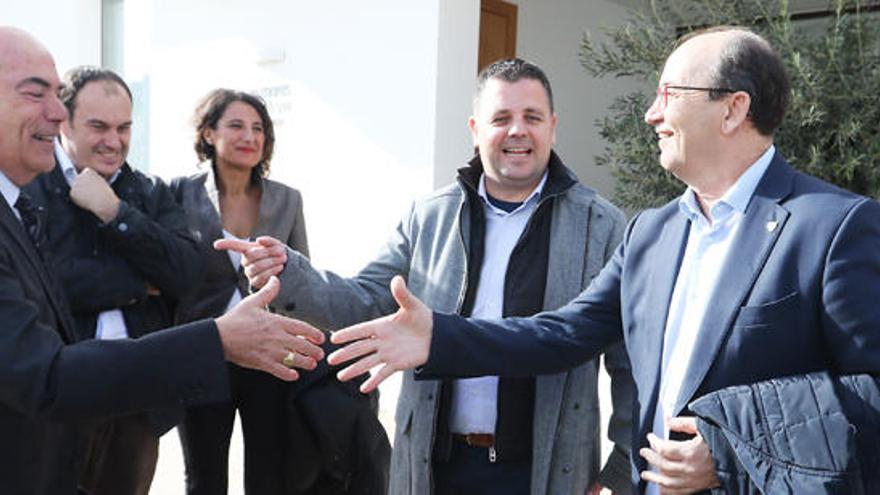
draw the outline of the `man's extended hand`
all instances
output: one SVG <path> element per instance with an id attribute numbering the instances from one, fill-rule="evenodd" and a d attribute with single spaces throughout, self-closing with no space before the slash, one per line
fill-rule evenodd
<path id="1" fill-rule="evenodd" d="M 720 484 L 715 472 L 715 467 L 709 448 L 697 430 L 696 418 L 691 417 L 667 418 L 667 427 L 672 431 L 682 432 L 697 435 L 693 438 L 685 441 L 663 440 L 649 432 L 648 437 L 650 448 L 642 448 L 639 453 L 656 471 L 642 471 L 641 476 L 643 480 L 657 484 L 661 494 L 668 495 L 690 494 L 715 487 Z"/>
<path id="2" fill-rule="evenodd" d="M 116 217 L 119 209 L 120 201 L 108 182 L 99 174 L 91 168 L 85 168 L 76 177 L 70 191 L 70 199 L 76 205 L 91 212 L 104 223 L 108 223 Z"/>
<path id="3" fill-rule="evenodd" d="M 268 283 L 258 292 L 247 297 L 231 310 L 215 320 L 218 328 L 226 360 L 241 366 L 268 372 L 283 380 L 289 381 L 296 380 L 299 375 L 292 367 L 310 370 L 315 368 L 318 360 L 323 359 L 323 350 L 315 344 L 321 344 L 324 340 L 323 332 L 306 323 L 268 312 L 264 307 L 277 295 L 280 285 L 278 278 L 272 277 Z M 291 369 L 282 363 L 290 352 L 293 358 Z"/>
<path id="4" fill-rule="evenodd" d="M 253 242 L 230 239 L 220 239 L 214 242 L 214 248 L 218 250 L 231 250 L 239 252 L 242 256 L 242 266 L 251 286 L 258 289 L 264 286 L 270 277 L 279 275 L 283 270 L 287 260 L 287 246 L 280 241 L 269 236 L 260 236 Z"/>
<path id="5" fill-rule="evenodd" d="M 396 313 L 334 332 L 331 336 L 331 341 L 336 344 L 349 344 L 328 355 L 328 363 L 334 365 L 358 359 L 337 374 L 339 380 L 346 381 L 366 373 L 371 369 L 381 365 L 380 369 L 361 385 L 360 390 L 365 393 L 372 391 L 383 381 L 394 372 L 419 366 L 427 362 L 430 349 L 433 319 L 430 309 L 409 292 L 402 277 L 396 275 L 391 282 L 391 292 L 400 307 Z"/>

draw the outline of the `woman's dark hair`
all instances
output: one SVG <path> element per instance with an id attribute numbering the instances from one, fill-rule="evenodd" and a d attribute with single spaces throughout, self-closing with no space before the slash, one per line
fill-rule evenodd
<path id="1" fill-rule="evenodd" d="M 204 137 L 204 131 L 209 128 L 216 130 L 219 121 L 230 104 L 234 102 L 240 102 L 250 105 L 258 114 L 262 122 L 264 137 L 263 153 L 260 162 L 254 169 L 254 179 L 268 176 L 274 148 L 275 137 L 273 123 L 263 100 L 258 96 L 249 93 L 223 88 L 218 88 L 208 93 L 197 105 L 193 118 L 193 122 L 196 132 L 194 148 L 200 161 L 212 160 L 212 167 L 215 156 L 215 149 Z"/>

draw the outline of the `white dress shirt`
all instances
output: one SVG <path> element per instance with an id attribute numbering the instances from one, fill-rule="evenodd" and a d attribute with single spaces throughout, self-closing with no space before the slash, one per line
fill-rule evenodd
<path id="1" fill-rule="evenodd" d="M 530 196 L 517 208 L 509 213 L 491 204 L 488 199 L 485 186 L 485 174 L 480 177 L 478 192 L 483 204 L 486 218 L 483 261 L 471 316 L 477 318 L 502 318 L 504 295 L 504 286 L 510 256 L 538 204 L 547 176 L 546 170 L 544 176 Z M 449 423 L 450 431 L 454 433 L 494 433 L 497 415 L 498 376 L 488 376 L 475 378 L 454 380 Z"/>
<path id="2" fill-rule="evenodd" d="M 721 283 L 720 272 L 728 256 L 746 210 L 758 183 L 768 167 L 776 148 L 771 145 L 765 153 L 743 173 L 735 183 L 710 210 L 711 223 L 703 214 L 693 191 L 689 187 L 679 200 L 680 213 L 690 220 L 690 229 L 684 254 L 673 292 L 665 328 L 661 369 L 660 392 L 653 422 L 653 433 L 660 438 L 668 438 L 669 432 L 665 425 L 665 418 L 676 414 L 675 406 L 678 402 L 681 386 L 689 368 L 689 363 L 693 355 L 703 351 L 694 347 L 707 309 L 712 302 L 716 287 Z M 650 483 L 647 493 L 651 495 L 660 493 L 656 485 Z"/>
<path id="3" fill-rule="evenodd" d="M 0 173 L 0 193 L 11 209 L 16 217 L 21 221 L 21 215 L 15 207 L 15 204 L 18 200 L 20 193 L 20 188 L 13 183 L 1 170 Z"/>

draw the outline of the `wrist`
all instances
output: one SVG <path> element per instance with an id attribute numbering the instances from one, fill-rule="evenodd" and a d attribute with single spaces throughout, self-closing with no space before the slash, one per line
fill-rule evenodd
<path id="1" fill-rule="evenodd" d="M 96 216 L 105 224 L 109 223 L 115 219 L 116 219 L 120 209 L 120 200 L 114 197 L 112 201 L 104 205 L 95 212 Z"/>

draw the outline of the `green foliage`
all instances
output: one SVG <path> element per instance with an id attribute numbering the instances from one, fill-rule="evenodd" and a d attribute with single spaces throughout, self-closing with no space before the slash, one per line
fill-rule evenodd
<path id="1" fill-rule="evenodd" d="M 776 145 L 794 167 L 860 194 L 880 198 L 880 12 L 864 13 L 866 2 L 857 0 L 834 0 L 832 15 L 820 19 L 792 20 L 787 0 L 652 0 L 648 12 L 634 12 L 627 25 L 602 31 L 608 39 L 598 44 L 588 32 L 584 34 L 580 49 L 581 64 L 594 77 L 630 77 L 656 84 L 666 58 L 672 51 L 679 36 L 702 27 L 721 24 L 746 26 L 764 37 L 779 51 L 785 62 L 792 80 L 792 96 L 788 114 L 775 139 Z M 611 114 L 596 121 L 607 146 L 596 162 L 611 167 L 617 182 L 615 198 L 619 205 L 634 209 L 658 206 L 680 194 L 684 186 L 659 166 L 656 139 L 652 129 L 643 122 L 644 113 L 654 97 L 653 93 L 634 93 L 617 97 L 609 109 Z"/>

